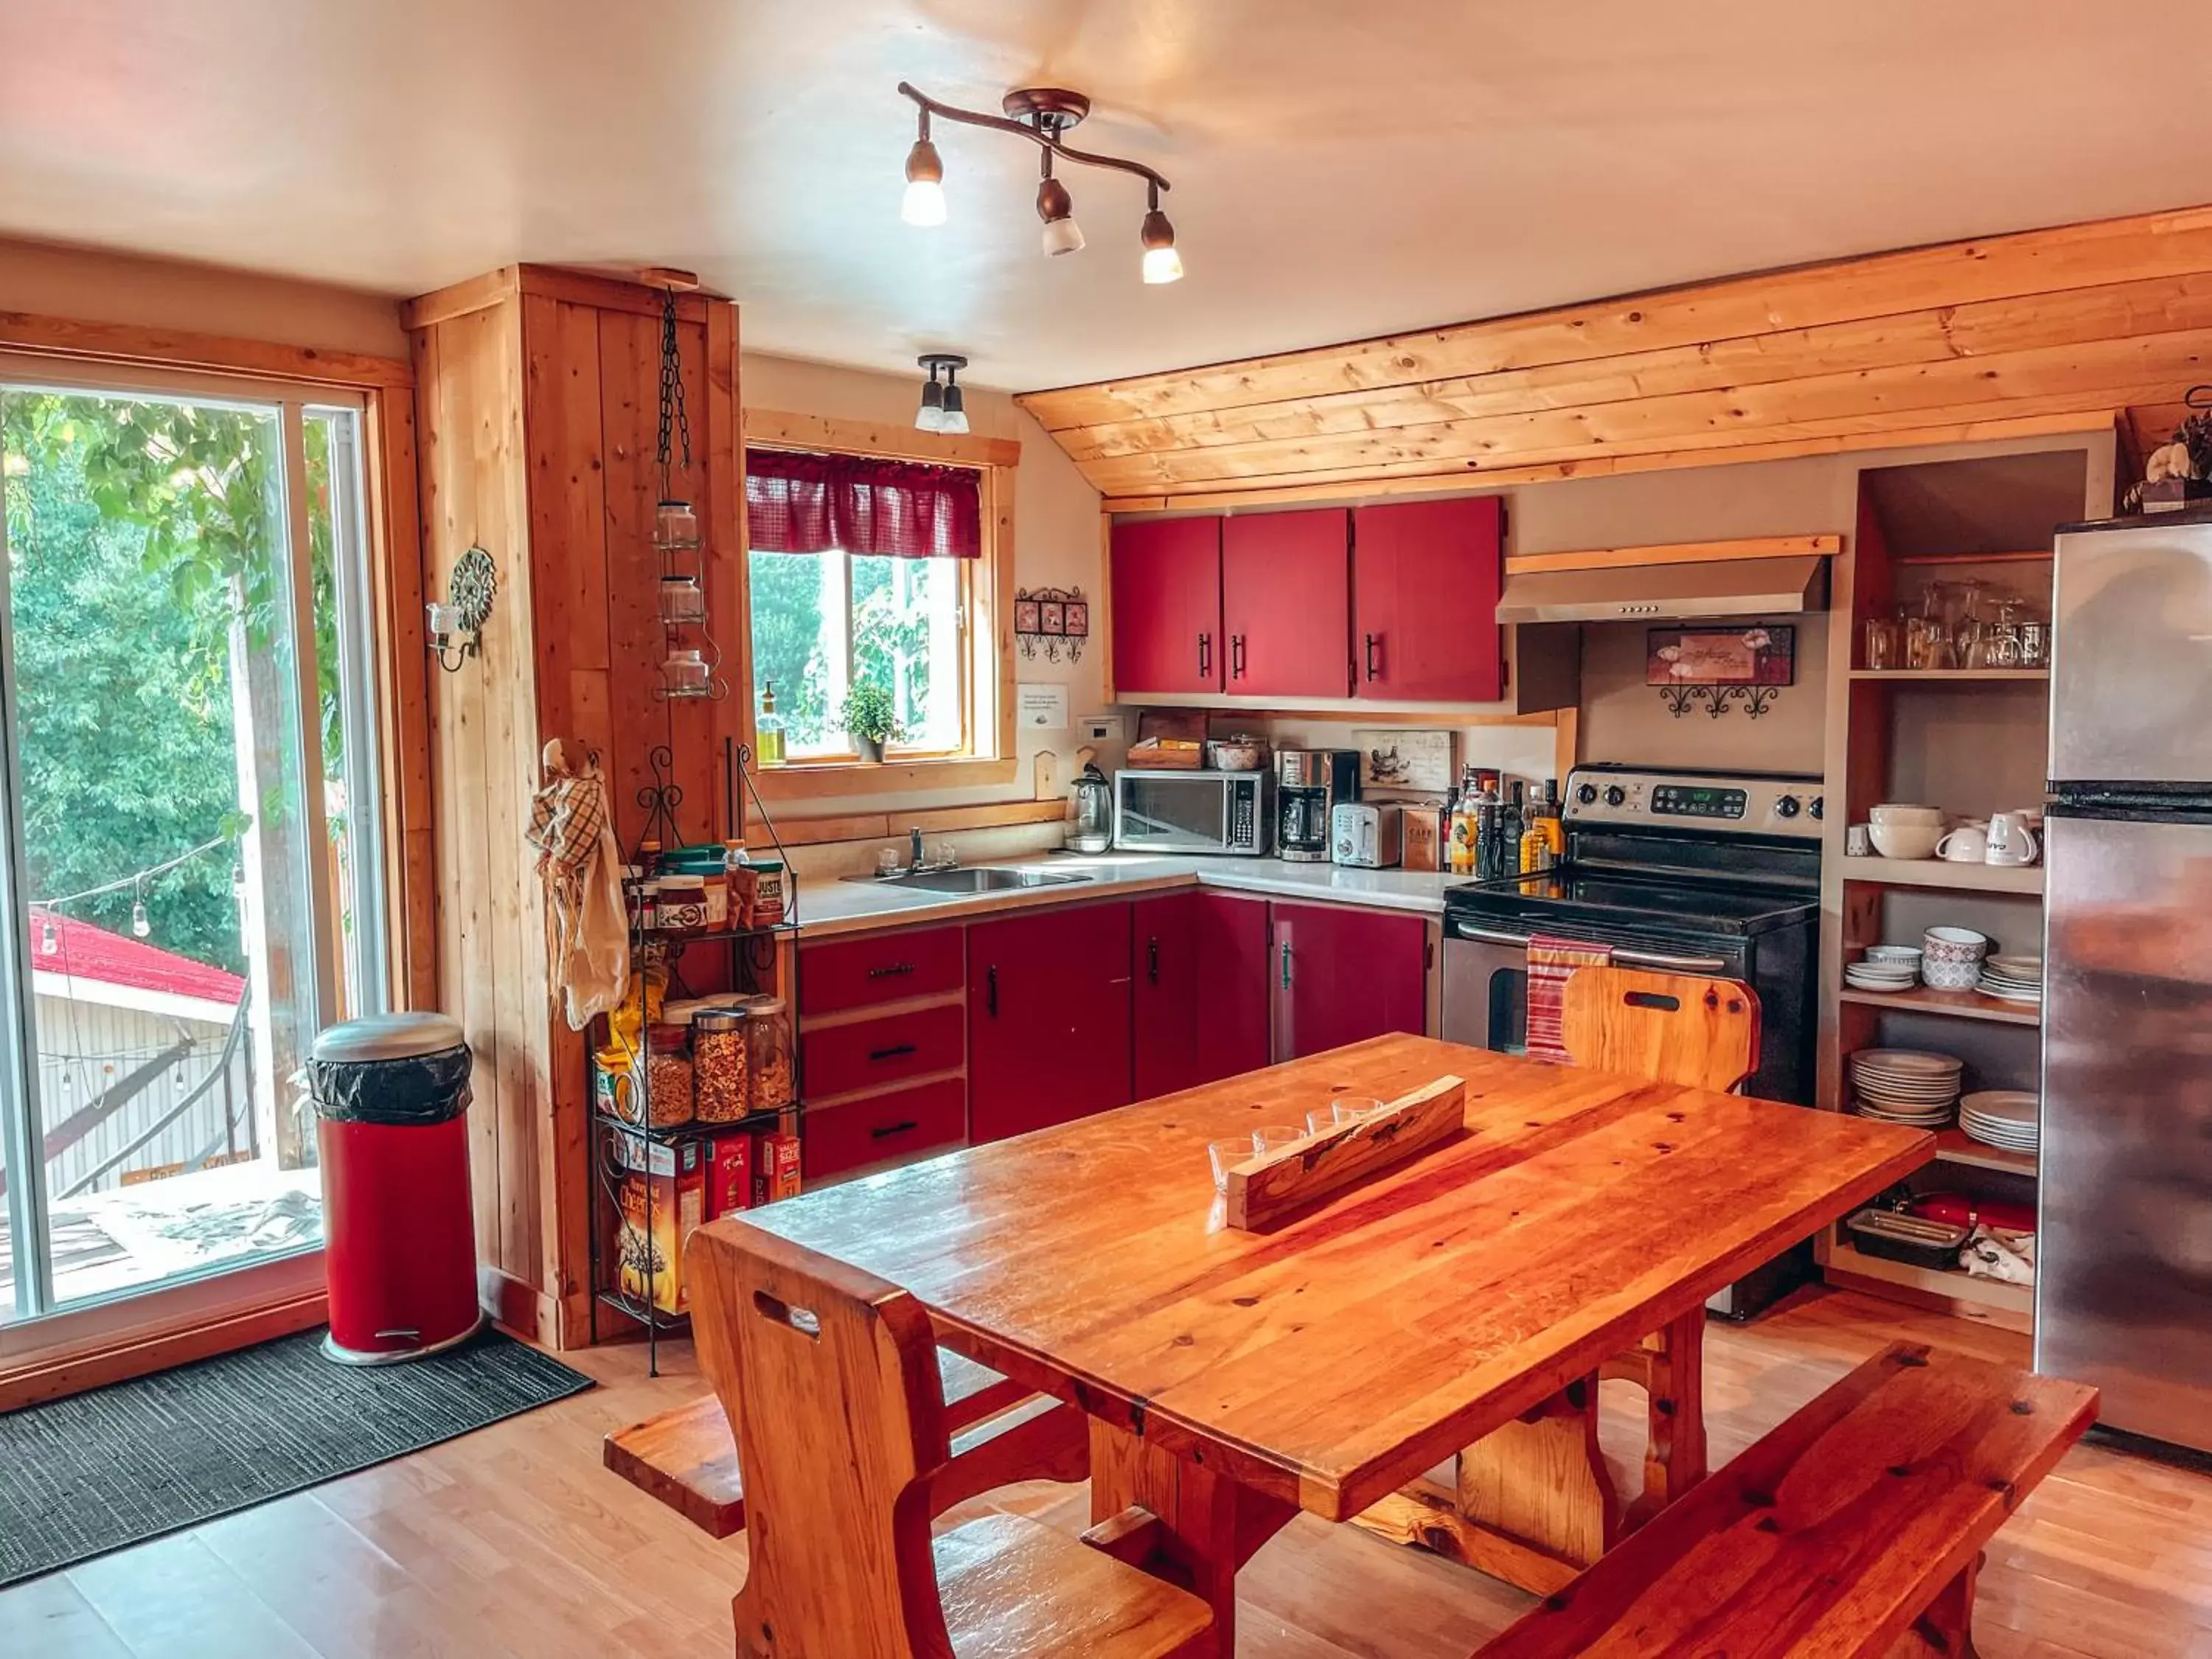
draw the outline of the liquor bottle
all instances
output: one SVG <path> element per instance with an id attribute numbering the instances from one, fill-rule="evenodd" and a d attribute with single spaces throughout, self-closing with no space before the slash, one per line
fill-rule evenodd
<path id="1" fill-rule="evenodd" d="M 1473 810 L 1473 836 L 1475 852 L 1475 873 L 1479 880 L 1494 880 L 1505 874 L 1502 848 L 1499 839 L 1500 802 L 1496 787 L 1486 783 L 1477 790 Z"/>
<path id="2" fill-rule="evenodd" d="M 1500 876 L 1510 876 L 1519 871 L 1521 846 L 1527 827 L 1528 811 L 1524 780 L 1511 780 L 1507 798 L 1502 804 L 1498 817 L 1498 868 Z"/>
<path id="3" fill-rule="evenodd" d="M 1452 873 L 1470 876 L 1476 874 L 1478 842 L 1475 807 L 1478 793 L 1474 768 L 1467 768 L 1460 789 L 1455 793 L 1449 814 L 1448 867 Z"/>
<path id="4" fill-rule="evenodd" d="M 784 723 L 777 713 L 773 682 L 769 681 L 763 687 L 755 732 L 755 756 L 761 766 L 781 766 L 786 761 L 786 738 Z"/>
<path id="5" fill-rule="evenodd" d="M 1564 856 L 1564 837 L 1557 780 L 1545 780 L 1542 799 L 1532 808 L 1528 825 L 1521 842 L 1521 868 L 1524 873 L 1541 872 L 1555 867 Z"/>

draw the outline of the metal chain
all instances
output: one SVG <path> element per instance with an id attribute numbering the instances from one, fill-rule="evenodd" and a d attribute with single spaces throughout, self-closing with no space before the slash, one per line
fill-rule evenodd
<path id="1" fill-rule="evenodd" d="M 673 289 L 664 289 L 657 454 L 665 490 L 670 468 L 672 428 L 680 441 L 684 467 L 690 468 L 692 460 L 691 442 L 681 374 L 676 295 Z"/>

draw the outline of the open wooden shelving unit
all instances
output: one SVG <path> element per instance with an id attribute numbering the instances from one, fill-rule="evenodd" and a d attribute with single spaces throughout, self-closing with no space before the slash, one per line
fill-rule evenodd
<path id="1" fill-rule="evenodd" d="M 1867 670 L 1862 653 L 1862 624 L 1916 599 L 1930 581 L 1971 579 L 2048 603 L 2052 526 L 2110 512 L 2115 450 L 2102 434 L 1860 469 L 1857 532 L 1850 558 L 1837 560 L 1831 624 L 1820 1104 L 1850 1110 L 1846 1057 L 1861 1048 L 1895 1046 L 1956 1054 L 1966 1063 L 1966 1091 L 2039 1085 L 2041 1009 L 1969 992 L 1857 990 L 1843 982 L 1842 968 L 1874 943 L 1917 943 L 1926 927 L 1950 922 L 1989 933 L 1999 951 L 2041 953 L 2044 869 L 1844 855 L 1846 830 L 1882 801 L 1917 802 L 1975 818 L 2041 802 L 2047 769 L 2048 670 Z M 1837 1230 L 1820 1242 L 1819 1255 L 1831 1283 L 2024 1331 L 2032 1328 L 2033 1289 L 1860 1255 Z M 1911 1180 L 1915 1191 L 1958 1190 L 1988 1198 L 2033 1200 L 2038 1157 L 1981 1145 L 1954 1126 L 1939 1132 L 1936 1160 Z"/>

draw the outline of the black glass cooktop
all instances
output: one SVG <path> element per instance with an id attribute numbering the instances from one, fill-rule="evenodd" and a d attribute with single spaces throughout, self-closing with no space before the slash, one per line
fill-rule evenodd
<path id="1" fill-rule="evenodd" d="M 1610 921 L 1619 925 L 1662 926 L 1680 930 L 1747 934 L 1805 922 L 1817 912 L 1816 895 L 1784 885 L 1645 877 L 1612 870 L 1581 871 L 1571 864 L 1554 872 L 1449 889 L 1445 898 L 1449 915 L 1541 925 L 1547 920 L 1599 927 Z"/>

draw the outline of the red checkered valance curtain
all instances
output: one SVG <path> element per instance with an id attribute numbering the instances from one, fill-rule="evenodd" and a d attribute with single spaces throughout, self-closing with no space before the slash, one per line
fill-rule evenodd
<path id="1" fill-rule="evenodd" d="M 911 558 L 981 556 L 980 473 L 971 469 L 838 454 L 754 449 L 746 452 L 748 538 L 752 550 L 798 553 L 830 551 Z"/>

